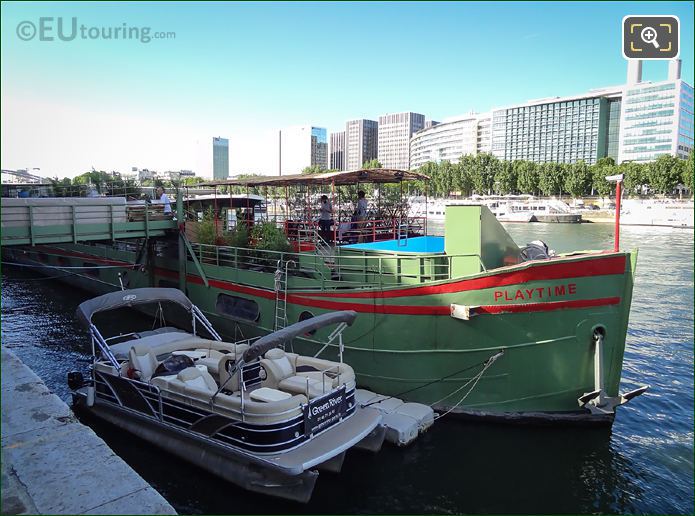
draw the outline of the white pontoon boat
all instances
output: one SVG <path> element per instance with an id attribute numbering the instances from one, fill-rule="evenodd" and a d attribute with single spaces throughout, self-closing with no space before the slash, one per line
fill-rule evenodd
<path id="1" fill-rule="evenodd" d="M 378 410 L 358 406 L 355 400 L 355 376 L 351 367 L 342 362 L 342 331 L 355 320 L 356 313 L 351 311 L 327 313 L 298 323 L 260 338 L 233 343 L 223 342 L 200 310 L 179 290 L 168 288 L 140 288 L 109 293 L 82 303 L 77 310 L 78 317 L 90 329 L 94 359 L 88 380 L 78 371 L 68 374 L 68 382 L 74 393 L 76 408 L 83 408 L 116 425 L 248 490 L 303 502 L 309 501 L 320 469 L 340 471 L 346 450 L 356 447 L 377 451 L 383 442 L 385 432 Z M 91 320 L 96 313 L 153 303 L 160 311 L 165 303 L 177 304 L 189 313 L 192 333 L 165 326 L 152 331 L 126 333 L 106 339 Z M 331 325 L 338 325 L 328 339 L 339 348 L 340 360 L 336 362 L 284 352 L 283 346 L 295 338 Z M 202 338 L 196 328 L 212 337 Z"/>

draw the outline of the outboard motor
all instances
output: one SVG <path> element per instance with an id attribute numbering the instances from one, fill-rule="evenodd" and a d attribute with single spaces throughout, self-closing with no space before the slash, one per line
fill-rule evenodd
<path id="1" fill-rule="evenodd" d="M 82 373 L 78 371 L 72 371 L 67 374 L 67 383 L 70 390 L 75 391 L 79 389 L 84 386 L 85 382 L 84 383 L 84 378 Z"/>
<path id="2" fill-rule="evenodd" d="M 520 254 L 523 261 L 539 260 L 551 258 L 555 253 L 549 249 L 546 243 L 540 240 L 534 240 L 526 245 L 526 247 L 522 248 Z"/>

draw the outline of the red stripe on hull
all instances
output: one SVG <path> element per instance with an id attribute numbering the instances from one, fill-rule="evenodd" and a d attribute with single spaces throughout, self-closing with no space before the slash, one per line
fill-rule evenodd
<path id="1" fill-rule="evenodd" d="M 309 298 L 296 294 L 287 294 L 287 301 L 294 304 L 330 310 L 352 310 L 362 313 L 374 313 L 400 315 L 450 315 L 450 306 L 385 305 L 379 304 L 355 303 Z M 620 297 L 606 298 L 509 305 L 495 305 L 476 307 L 475 312 L 479 314 L 490 314 L 552 311 L 563 309 L 575 309 L 620 304 Z M 246 286 L 224 281 L 211 279 L 209 282 L 210 286 L 224 290 L 270 299 L 274 299 L 276 294 L 272 291 Z M 178 277 L 178 273 L 165 269 L 157 269 L 156 274 L 169 277 Z M 188 275 L 187 279 L 189 283 L 202 285 L 203 281 L 199 276 Z"/>
<path id="2" fill-rule="evenodd" d="M 350 293 L 346 292 L 305 292 L 300 294 L 313 297 L 357 298 L 386 298 L 419 296 L 437 294 L 443 294 L 499 287 L 530 282 L 596 276 L 624 274 L 626 262 L 625 254 L 594 259 L 583 260 L 527 266 L 522 270 L 500 273 L 490 276 L 474 279 L 465 279 L 445 284 L 377 291 L 366 291 Z"/>

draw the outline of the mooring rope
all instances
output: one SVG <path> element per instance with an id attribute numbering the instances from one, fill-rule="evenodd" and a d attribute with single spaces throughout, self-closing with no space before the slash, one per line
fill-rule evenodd
<path id="1" fill-rule="evenodd" d="M 400 397 L 401 396 L 429 386 L 447 379 L 451 377 L 462 373 L 480 366 L 484 366 L 482 373 L 504 352 L 500 351 L 486 360 L 475 364 L 424 384 L 401 392 L 387 397 L 382 398 L 378 395 L 376 400 L 363 405 L 361 406 L 365 407 L 387 400 Z M 442 399 L 445 399 L 462 389 L 460 388 Z M 475 378 L 474 375 L 462 388 Z M 437 402 L 430 404 L 433 405 Z"/>
<path id="2" fill-rule="evenodd" d="M 431 405 L 435 405 L 459 392 L 474 380 L 473 384 L 466 394 L 453 406 L 448 410 L 442 414 L 435 415 L 435 419 L 441 418 L 447 415 L 456 408 L 461 405 L 473 390 L 486 371 L 498 358 L 505 353 L 501 351 L 491 357 L 486 361 L 482 370 L 463 385 L 451 393 Z"/>

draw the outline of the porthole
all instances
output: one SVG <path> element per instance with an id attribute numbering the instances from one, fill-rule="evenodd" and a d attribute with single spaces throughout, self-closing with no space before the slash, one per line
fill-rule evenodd
<path id="1" fill-rule="evenodd" d="M 257 322 L 260 317 L 260 309 L 258 304 L 252 300 L 226 294 L 219 294 L 216 303 L 216 310 L 219 314 L 246 321 Z"/>

